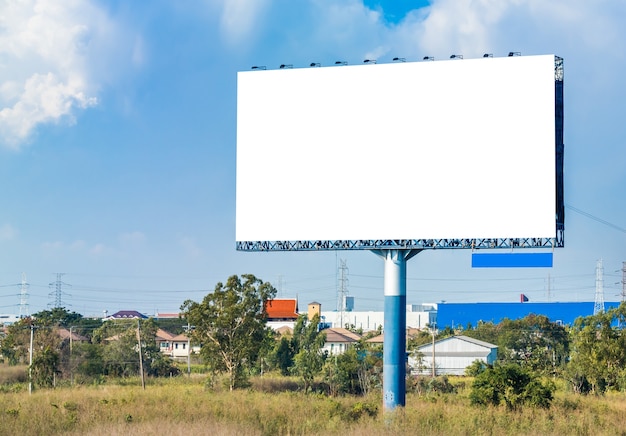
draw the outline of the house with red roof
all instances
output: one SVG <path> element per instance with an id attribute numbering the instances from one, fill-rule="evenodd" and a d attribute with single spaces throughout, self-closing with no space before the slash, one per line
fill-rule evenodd
<path id="1" fill-rule="evenodd" d="M 267 325 L 276 330 L 282 327 L 289 327 L 293 329 L 299 316 L 298 303 L 297 299 L 273 299 L 265 301 L 265 308 L 267 315 Z"/>

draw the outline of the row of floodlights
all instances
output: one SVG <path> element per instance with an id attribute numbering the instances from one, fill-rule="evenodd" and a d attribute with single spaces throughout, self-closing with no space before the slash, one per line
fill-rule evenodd
<path id="1" fill-rule="evenodd" d="M 289 69 L 293 68 L 293 64 L 281 64 L 278 69 Z M 406 58 L 400 57 L 395 57 L 391 60 L 394 62 L 406 62 Z M 453 59 L 463 59 L 463 55 L 459 54 L 453 54 L 448 58 Z M 373 59 L 366 59 L 362 62 L 365 64 L 375 64 L 378 62 Z M 517 56 L 521 56 L 521 52 L 509 52 L 507 56 L 510 57 Z M 266 66 L 252 66 L 251 69 L 254 70 L 266 70 Z M 348 62 L 344 61 L 336 61 L 333 65 L 348 65 Z M 433 61 L 436 59 L 431 56 L 424 56 L 422 60 L 426 61 L 427 60 Z M 314 62 L 309 65 L 311 67 L 321 67 L 321 63 Z M 494 54 L 490 53 L 486 53 L 481 57 L 486 58 L 492 58 Z"/>

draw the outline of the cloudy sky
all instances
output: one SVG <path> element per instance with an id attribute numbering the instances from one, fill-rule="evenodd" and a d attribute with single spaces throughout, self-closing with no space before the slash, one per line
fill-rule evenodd
<path id="1" fill-rule="evenodd" d="M 469 251 L 422 252 L 408 263 L 408 302 L 517 301 L 523 291 L 533 301 L 593 301 L 598 259 L 603 260 L 605 301 L 619 300 L 622 289 L 622 262 L 626 260 L 626 156 L 625 89 L 622 76 L 626 66 L 626 4 L 621 0 L 413 0 L 218 0 L 133 2 L 97 0 L 0 0 L 0 313 L 18 313 L 23 272 L 28 283 L 29 312 L 39 311 L 54 303 L 55 280 L 60 276 L 63 305 L 88 316 L 130 308 L 147 313 L 176 311 L 185 299 L 199 300 L 220 281 L 233 274 L 251 273 L 279 288 L 279 296 L 300 298 L 301 308 L 314 299 L 328 309 L 336 307 L 338 263 L 346 261 L 348 292 L 356 298 L 356 310 L 382 310 L 382 261 L 369 252 L 283 253 L 244 253 L 235 251 L 236 75 L 256 64 L 274 68 L 284 63 L 305 68 L 313 61 L 331 66 L 337 59 L 360 65 L 367 58 L 389 63 L 396 55 L 415 62 L 428 55 L 442 60 L 454 53 L 475 59 L 487 52 L 502 57 L 512 50 L 524 55 L 555 54 L 565 58 L 565 133 L 566 247 L 555 252 L 555 268 L 522 270 L 471 270 Z M 532 174 L 531 168 L 514 168 L 514 172 Z"/>

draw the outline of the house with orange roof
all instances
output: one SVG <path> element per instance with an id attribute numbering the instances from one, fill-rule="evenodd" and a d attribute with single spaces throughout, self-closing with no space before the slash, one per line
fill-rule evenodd
<path id="1" fill-rule="evenodd" d="M 298 303 L 298 299 L 273 299 L 265 301 L 265 308 L 267 315 L 267 325 L 273 329 L 277 330 L 282 327 L 289 327 L 293 329 L 299 316 Z"/>

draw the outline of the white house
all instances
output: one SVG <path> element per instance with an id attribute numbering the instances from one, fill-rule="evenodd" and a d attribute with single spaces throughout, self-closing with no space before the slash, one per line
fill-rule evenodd
<path id="1" fill-rule="evenodd" d="M 434 355 L 435 375 L 464 375 L 467 367 L 477 360 L 484 362 L 491 365 L 496 361 L 498 347 L 492 344 L 465 336 L 453 336 L 435 342 L 434 347 L 432 343 L 426 344 L 417 348 L 422 355 L 421 363 L 411 356 L 409 358 L 409 364 L 415 374 L 431 375 L 433 366 L 433 353 Z"/>
<path id="2" fill-rule="evenodd" d="M 174 335 L 162 329 L 157 329 L 156 339 L 160 352 L 173 358 L 184 358 L 188 357 L 191 349 L 191 354 L 200 352 L 200 347 L 192 345 L 190 348 L 188 337 L 184 334 Z"/>
<path id="3" fill-rule="evenodd" d="M 342 328 L 328 328 L 321 331 L 326 335 L 326 341 L 322 349 L 323 353 L 325 351 L 330 355 L 336 355 L 341 354 L 344 352 L 361 338 L 361 336 L 346 329 Z"/>

